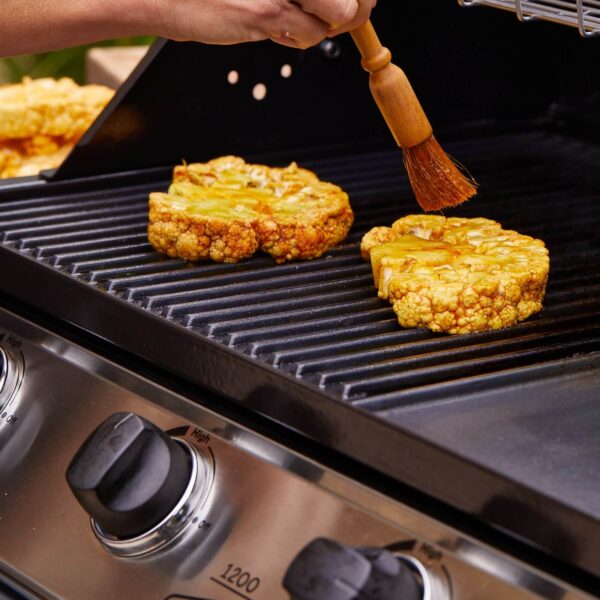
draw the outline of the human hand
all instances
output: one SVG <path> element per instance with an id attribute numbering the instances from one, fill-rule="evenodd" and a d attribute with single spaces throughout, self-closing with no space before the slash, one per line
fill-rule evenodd
<path id="1" fill-rule="evenodd" d="M 319 43 L 324 39 L 356 28 L 368 19 L 376 0 L 147 0 L 150 11 L 160 35 L 180 41 L 189 40 L 215 44 L 230 44 L 269 39 L 284 45 L 297 48 L 305 48 Z"/>

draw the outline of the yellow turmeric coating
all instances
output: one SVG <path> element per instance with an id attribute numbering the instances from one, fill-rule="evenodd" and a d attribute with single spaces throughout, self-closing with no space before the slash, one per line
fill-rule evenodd
<path id="1" fill-rule="evenodd" d="M 405 327 L 426 327 L 435 332 L 458 334 L 499 329 L 513 325 L 541 310 L 549 271 L 549 255 L 543 241 L 502 228 L 500 224 L 484 218 L 472 219 L 450 218 L 431 215 L 410 215 L 395 222 L 391 228 L 383 227 L 374 228 L 363 237 L 360 250 L 364 258 L 371 261 L 375 281 L 380 297 L 390 301 L 401 325 Z"/>
<path id="2" fill-rule="evenodd" d="M 59 166 L 75 145 L 71 142 L 67 142 L 62 138 L 58 138 L 42 135 L 37 135 L 31 138 L 10 141 L 0 142 L 0 178 L 8 178 L 35 175 L 42 170 L 55 168 Z"/>
<path id="3" fill-rule="evenodd" d="M 55 80 L 50 78 L 36 79 L 25 78 L 20 84 L 0 85 L 0 178 L 17 177 L 36 174 L 42 169 L 57 168 L 113 95 L 113 91 L 102 86 L 78 86 L 73 80 L 66 78 Z"/>
<path id="4" fill-rule="evenodd" d="M 21 84 L 0 85 L 0 141 L 30 138 L 39 135 L 57 137 L 73 140 L 78 139 L 89 126 L 112 97 L 114 91 L 103 86 L 91 85 L 79 86 L 70 78 L 54 79 L 48 78 L 36 79 L 24 78 Z"/>
<path id="5" fill-rule="evenodd" d="M 353 214 L 346 194 L 338 186 L 320 181 L 314 173 L 300 168 L 294 163 L 285 168 L 272 168 L 262 165 L 247 164 L 241 157 L 226 156 L 208 162 L 175 167 L 173 182 L 167 194 L 155 193 L 150 194 L 148 238 L 155 249 L 168 255 L 194 261 L 208 259 L 218 262 L 236 262 L 252 255 L 259 249 L 272 255 L 278 263 L 296 259 L 309 259 L 318 257 L 345 238 L 353 222 Z"/>
<path id="6" fill-rule="evenodd" d="M 43 170 L 56 168 L 60 165 L 72 149 L 74 145 L 70 144 L 58 146 L 56 150 L 47 153 L 33 154 L 22 153 L 13 146 L 0 144 L 0 179 L 5 178 L 32 176 L 36 175 Z"/>

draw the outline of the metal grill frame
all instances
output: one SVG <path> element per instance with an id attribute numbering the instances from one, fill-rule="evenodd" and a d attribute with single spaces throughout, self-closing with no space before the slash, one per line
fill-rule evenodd
<path id="1" fill-rule="evenodd" d="M 518 19 L 523 22 L 538 20 L 544 20 L 577 28 L 581 36 L 585 38 L 597 37 L 600 33 L 600 2 L 596 0 L 458 0 L 459 5 L 464 7 L 487 6 L 509 11 L 516 13 Z"/>

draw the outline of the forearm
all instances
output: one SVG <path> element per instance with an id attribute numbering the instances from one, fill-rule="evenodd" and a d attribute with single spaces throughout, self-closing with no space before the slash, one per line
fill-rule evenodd
<path id="1" fill-rule="evenodd" d="M 149 4 L 143 0 L 64 0 L 0 0 L 0 57 L 5 56 L 53 50 L 118 37 L 156 33 L 157 25 L 153 22 Z"/>

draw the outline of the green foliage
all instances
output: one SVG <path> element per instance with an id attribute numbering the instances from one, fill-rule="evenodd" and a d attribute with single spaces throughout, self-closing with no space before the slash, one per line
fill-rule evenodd
<path id="1" fill-rule="evenodd" d="M 36 78 L 43 77 L 60 77 L 65 76 L 73 78 L 80 83 L 84 83 L 85 75 L 85 55 L 88 49 L 93 46 L 117 46 L 146 45 L 151 43 L 155 39 L 151 37 L 134 37 L 97 43 L 90 45 L 82 46 L 49 53 L 28 55 L 11 58 L 0 59 L 0 83 L 13 82 L 19 82 L 26 75 Z"/>

